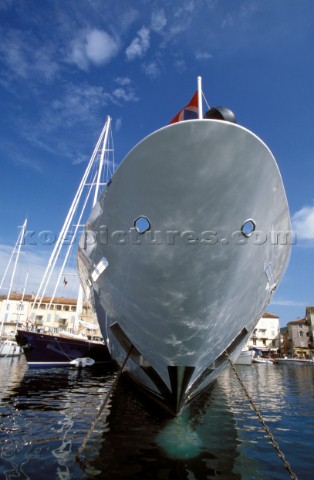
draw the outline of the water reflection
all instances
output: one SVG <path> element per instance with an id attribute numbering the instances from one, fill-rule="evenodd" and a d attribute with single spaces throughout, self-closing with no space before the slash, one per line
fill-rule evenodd
<path id="1" fill-rule="evenodd" d="M 0 478 L 7 480 L 18 478 L 40 480 L 45 476 L 62 480 L 109 479 L 209 479 L 218 477 L 224 479 L 284 479 L 288 477 L 281 461 L 251 409 L 232 371 L 225 371 L 210 389 L 188 406 L 177 419 L 166 418 L 153 408 L 142 402 L 124 381 L 120 381 L 99 419 L 82 455 L 83 464 L 75 463 L 75 456 L 103 400 L 111 389 L 115 376 L 113 372 L 96 369 L 50 369 L 28 370 L 24 359 L 0 359 L 1 418 L 0 435 Z M 314 432 L 314 369 L 306 367 L 265 365 L 238 368 L 244 382 L 293 469 L 304 480 L 312 478 L 312 444 Z"/>
<path id="2" fill-rule="evenodd" d="M 6 369 L 7 375 L 2 375 L 2 381 L 7 382 L 5 390 L 1 403 L 1 426 L 0 437 L 3 441 L 0 450 L 0 478 L 8 479 L 19 478 L 35 480 L 43 478 L 48 475 L 52 478 L 63 480 L 75 478 L 80 479 L 86 478 L 79 465 L 74 463 L 74 456 L 98 407 L 100 399 L 109 387 L 113 372 L 106 372 L 95 369 L 91 371 L 74 369 L 28 369 L 25 360 L 6 363 L 1 362 L 1 373 Z"/>
<path id="3" fill-rule="evenodd" d="M 99 472 L 99 478 L 118 479 L 122 478 L 147 479 L 200 479 L 216 477 L 232 479 L 240 479 L 240 475 L 233 472 L 234 461 L 237 454 L 236 450 L 237 440 L 235 421 L 231 412 L 225 408 L 225 404 L 221 400 L 221 391 L 216 387 L 207 392 L 186 408 L 180 416 L 174 419 L 167 419 L 144 407 L 142 402 L 135 396 L 129 392 L 127 384 L 119 382 L 107 420 L 107 429 L 98 458 L 93 463 L 94 470 Z"/>

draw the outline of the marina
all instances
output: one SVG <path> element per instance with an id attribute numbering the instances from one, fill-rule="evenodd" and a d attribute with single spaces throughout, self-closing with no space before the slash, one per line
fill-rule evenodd
<path id="1" fill-rule="evenodd" d="M 1 101 L 0 316 L 0 480 L 215 480 L 313 480 L 314 397 L 314 313 L 312 267 L 314 261 L 313 134 L 313 32 L 314 2 L 203 0 L 146 1 L 108 0 L 49 2 L 4 0 L 1 4 Z"/>
<path id="2" fill-rule="evenodd" d="M 123 380 L 119 382 L 97 422 L 78 463 L 75 458 L 103 400 L 111 389 L 115 378 L 115 372 L 102 368 L 78 369 L 50 369 L 48 375 L 46 369 L 29 369 L 24 358 L 0 358 L 1 423 L 0 440 L 0 478 L 6 480 L 17 478 L 40 480 L 45 477 L 63 480 L 108 479 L 190 479 L 218 478 L 234 480 L 246 479 L 285 480 L 289 475 L 253 412 L 249 407 L 238 382 L 231 369 L 227 369 L 207 392 L 189 406 L 176 418 L 165 418 L 152 409 L 147 409 Z M 253 365 L 236 367 L 263 415 L 289 463 L 300 480 L 310 480 L 312 476 L 312 442 L 314 431 L 314 369 L 300 366 Z"/>

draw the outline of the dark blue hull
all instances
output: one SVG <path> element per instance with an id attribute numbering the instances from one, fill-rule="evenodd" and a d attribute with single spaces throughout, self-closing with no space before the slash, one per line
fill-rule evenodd
<path id="1" fill-rule="evenodd" d="M 26 359 L 30 367 L 61 367 L 70 366 L 70 361 L 80 358 L 91 358 L 97 363 L 107 363 L 112 361 L 106 345 L 101 343 L 87 340 L 68 337 L 64 337 L 60 335 L 52 335 L 22 330 L 18 330 L 16 337 L 17 343 L 23 348 Z"/>

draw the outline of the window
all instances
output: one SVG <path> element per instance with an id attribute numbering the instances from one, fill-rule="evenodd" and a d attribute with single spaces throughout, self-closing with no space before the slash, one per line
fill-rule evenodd
<path id="1" fill-rule="evenodd" d="M 300 331 L 299 334 L 300 337 L 303 337 L 303 331 Z"/>

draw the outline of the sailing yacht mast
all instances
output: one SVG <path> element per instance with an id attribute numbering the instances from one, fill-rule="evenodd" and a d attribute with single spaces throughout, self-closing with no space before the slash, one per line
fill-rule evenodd
<path id="1" fill-rule="evenodd" d="M 97 178 L 95 185 L 94 199 L 93 200 L 92 207 L 94 207 L 98 199 L 99 195 L 99 190 L 101 185 L 101 175 L 104 169 L 104 161 L 105 153 L 107 149 L 108 140 L 108 136 L 110 129 L 111 119 L 108 115 L 104 129 L 103 139 L 102 146 L 99 163 Z M 75 332 L 78 328 L 80 318 L 81 318 L 83 306 L 84 295 L 83 288 L 80 282 L 78 295 L 77 300 L 77 305 L 73 329 Z M 108 183 L 106 181 L 105 185 Z M 107 181 L 110 179 L 106 179 Z"/>
<path id="2" fill-rule="evenodd" d="M 100 187 L 107 184 L 109 177 L 105 183 L 101 183 L 101 179 L 105 164 L 105 154 L 108 150 L 107 145 L 111 122 L 111 118 L 107 116 L 105 124 L 100 135 L 80 184 L 67 215 L 59 236 L 50 257 L 36 296 L 33 303 L 33 308 L 36 303 L 40 304 L 46 292 L 47 288 L 61 251 L 64 241 L 67 237 L 70 228 L 74 226 L 74 230 L 70 237 L 75 238 L 81 225 L 82 218 L 91 195 L 94 188 L 94 195 L 92 205 L 93 207 L 98 199 Z M 74 242 L 70 242 L 67 249 L 51 298 L 49 308 L 55 296 L 57 289 L 64 271 L 65 266 L 68 260 L 69 255 Z M 74 330 L 77 328 L 83 300 L 83 292 L 80 285 L 79 290 L 77 304 L 77 309 L 74 324 Z M 87 193 L 80 212 L 79 217 L 73 226 L 73 220 L 81 200 L 85 187 L 88 187 Z M 95 174 L 94 168 L 97 164 L 97 169 Z M 107 173 L 109 176 L 109 171 L 107 167 Z"/>
<path id="3" fill-rule="evenodd" d="M 14 279 L 21 248 L 25 234 L 26 229 L 27 225 L 27 218 L 26 218 L 22 227 L 10 259 L 7 267 L 1 282 L 1 288 L 7 272 L 14 254 L 15 252 L 16 256 L 11 277 L 8 291 L 7 295 L 6 300 L 3 304 L 2 311 L 2 315 L 0 331 L 0 339 L 2 335 L 4 324 L 5 313 L 9 302 L 10 296 L 13 286 Z"/>
<path id="4" fill-rule="evenodd" d="M 199 119 L 203 119 L 203 115 L 202 98 L 202 80 L 201 76 L 199 76 L 197 77 L 198 91 L 198 117 Z"/>

